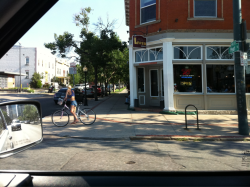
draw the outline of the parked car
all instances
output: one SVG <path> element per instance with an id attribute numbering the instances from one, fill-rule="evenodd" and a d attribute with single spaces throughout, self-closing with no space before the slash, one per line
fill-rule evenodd
<path id="1" fill-rule="evenodd" d="M 94 89 L 92 88 L 88 88 L 87 87 L 86 92 L 87 97 L 94 97 Z M 82 92 L 85 96 L 85 89 L 83 89 Z"/>
<path id="2" fill-rule="evenodd" d="M 56 105 L 58 103 L 58 99 L 60 98 L 64 99 L 66 95 L 67 88 L 61 88 L 54 96 L 54 101 Z M 79 89 L 75 88 L 76 89 L 72 88 L 73 91 L 75 91 L 75 98 L 77 102 L 81 102 L 79 101 L 83 102 L 84 96 L 83 92 Z M 70 103 L 70 99 L 68 97 L 67 100 L 67 104 Z"/>
<path id="3" fill-rule="evenodd" d="M 102 91 L 100 86 L 97 86 L 97 95 L 100 96 Z M 95 86 L 92 86 L 92 87 L 95 92 Z"/>
<path id="4" fill-rule="evenodd" d="M 12 131 L 19 130 L 21 130 L 21 123 L 19 119 L 14 119 L 11 124 L 11 127 Z"/>
<path id="5" fill-rule="evenodd" d="M 76 88 L 81 89 L 81 90 L 85 88 L 85 84 L 77 84 L 73 87 Z M 86 84 L 86 88 L 89 88 L 89 84 L 87 82 Z"/>
<path id="6" fill-rule="evenodd" d="M 30 124 L 31 123 L 30 120 L 25 120 L 24 123 L 26 124 Z"/>

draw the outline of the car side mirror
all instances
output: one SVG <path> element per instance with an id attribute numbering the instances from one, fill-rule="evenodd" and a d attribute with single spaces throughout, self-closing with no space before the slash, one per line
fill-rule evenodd
<path id="1" fill-rule="evenodd" d="M 31 147 L 40 143 L 43 139 L 42 134 L 43 133 L 42 126 L 41 107 L 39 101 L 14 101 L 12 102 L 0 103 L 0 158 L 4 158 L 25 150 Z"/>

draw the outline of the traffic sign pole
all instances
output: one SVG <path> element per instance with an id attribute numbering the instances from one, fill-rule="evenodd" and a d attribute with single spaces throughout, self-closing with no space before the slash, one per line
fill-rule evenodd
<path id="1" fill-rule="evenodd" d="M 237 105 L 238 115 L 238 126 L 239 134 L 244 135 L 249 135 L 249 130 L 247 116 L 246 104 L 245 87 L 245 67 L 241 66 L 240 51 L 234 53 L 235 59 L 235 66 L 236 84 L 235 88 L 236 88 Z M 241 41 L 242 39 L 242 30 L 241 25 L 242 21 L 241 6 L 241 0 L 233 0 L 233 16 L 234 36 L 234 40 L 237 41 Z M 240 45 L 240 50 L 242 50 L 242 45 Z"/>

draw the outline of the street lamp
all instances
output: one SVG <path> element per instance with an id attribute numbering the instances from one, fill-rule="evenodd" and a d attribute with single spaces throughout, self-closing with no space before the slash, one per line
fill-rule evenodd
<path id="1" fill-rule="evenodd" d="M 20 76 L 20 93 L 21 91 L 21 44 L 19 41 L 19 62 Z"/>
<path id="2" fill-rule="evenodd" d="M 83 69 L 83 71 L 85 74 L 85 95 L 84 106 L 88 106 L 87 100 L 86 89 L 86 75 L 88 68 L 87 70 L 86 64 Z"/>
<path id="3" fill-rule="evenodd" d="M 101 87 L 102 93 L 102 98 L 103 96 L 103 78 L 104 74 L 102 73 L 101 72 L 102 82 L 102 89 Z"/>

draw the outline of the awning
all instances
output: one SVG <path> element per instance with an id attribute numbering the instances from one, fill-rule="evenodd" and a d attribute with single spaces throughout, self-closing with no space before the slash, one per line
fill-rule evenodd
<path id="1" fill-rule="evenodd" d="M 0 71 L 0 75 L 11 75 L 20 76 L 20 73 L 14 72 Z M 21 73 L 21 76 L 28 76 L 25 74 Z"/>

